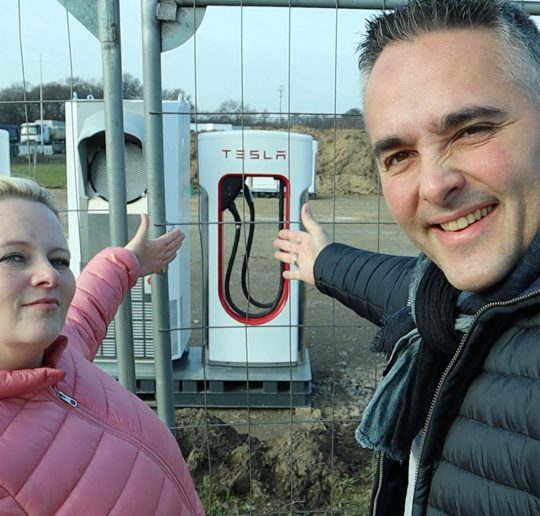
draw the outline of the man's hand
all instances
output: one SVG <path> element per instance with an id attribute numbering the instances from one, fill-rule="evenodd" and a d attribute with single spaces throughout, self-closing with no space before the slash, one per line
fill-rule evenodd
<path id="1" fill-rule="evenodd" d="M 284 263 L 291 264 L 291 269 L 282 273 L 285 279 L 301 280 L 314 286 L 315 282 L 313 271 L 313 267 L 316 259 L 321 250 L 329 244 L 329 240 L 327 235 L 319 223 L 313 217 L 309 206 L 307 203 L 302 206 L 301 215 L 302 223 L 307 231 L 281 230 L 278 239 L 274 240 L 273 246 L 278 249 L 274 254 L 274 257 Z"/>
<path id="2" fill-rule="evenodd" d="M 134 237 L 125 247 L 136 255 L 139 261 L 140 267 L 139 276 L 141 277 L 154 273 L 161 272 L 175 258 L 184 238 L 184 234 L 178 229 L 169 232 L 155 239 L 148 239 L 149 217 L 145 214 L 141 214 L 141 223 Z"/>

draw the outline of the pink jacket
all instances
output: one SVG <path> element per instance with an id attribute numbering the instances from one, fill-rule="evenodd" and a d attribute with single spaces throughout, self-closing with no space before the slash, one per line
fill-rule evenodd
<path id="1" fill-rule="evenodd" d="M 108 248 L 100 253 L 87 265 L 77 282 L 77 290 L 62 334 L 46 351 L 44 367 L 28 370 L 0 371 L 0 515 L 61 516 L 86 515 L 150 516 L 161 515 L 203 515 L 204 511 L 179 448 L 169 429 L 157 418 L 149 407 L 92 363 L 98 348 L 107 331 L 107 326 L 128 289 L 137 281 L 138 262 L 134 254 L 122 248 Z"/>

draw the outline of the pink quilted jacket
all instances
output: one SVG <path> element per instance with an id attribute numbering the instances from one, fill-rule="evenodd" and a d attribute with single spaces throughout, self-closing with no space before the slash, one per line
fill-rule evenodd
<path id="1" fill-rule="evenodd" d="M 91 362 L 107 330 L 107 326 L 126 292 L 137 280 L 138 261 L 133 253 L 121 248 L 108 248 L 96 256 L 86 267 L 77 282 L 77 290 L 62 334 L 47 350 L 43 367 L 29 370 L 0 371 L 0 515 L 60 516 L 97 515 L 139 516 L 170 515 L 203 515 L 204 511 L 194 488 L 191 477 L 177 444 L 171 433 L 146 404 L 130 393 Z"/>

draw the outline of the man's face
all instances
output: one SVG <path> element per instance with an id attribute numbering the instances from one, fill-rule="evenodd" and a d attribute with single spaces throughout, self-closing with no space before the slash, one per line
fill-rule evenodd
<path id="1" fill-rule="evenodd" d="M 378 164 L 384 196 L 393 216 L 414 244 L 442 269 L 450 283 L 462 290 L 481 291 L 503 279 L 513 268 L 526 251 L 540 226 L 540 115 L 537 108 L 521 89 L 504 77 L 500 70 L 497 45 L 488 32 L 480 30 L 455 30 L 422 35 L 409 42 L 401 42 L 387 46 L 376 61 L 366 87 L 365 116 L 368 131 Z"/>

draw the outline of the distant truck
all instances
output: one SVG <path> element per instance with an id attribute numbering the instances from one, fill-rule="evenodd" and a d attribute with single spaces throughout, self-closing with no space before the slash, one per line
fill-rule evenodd
<path id="1" fill-rule="evenodd" d="M 54 154 L 61 154 L 65 153 L 65 122 L 57 120 L 36 120 L 33 122 L 21 124 L 20 129 L 19 155 L 24 155 L 33 153 Z"/>

